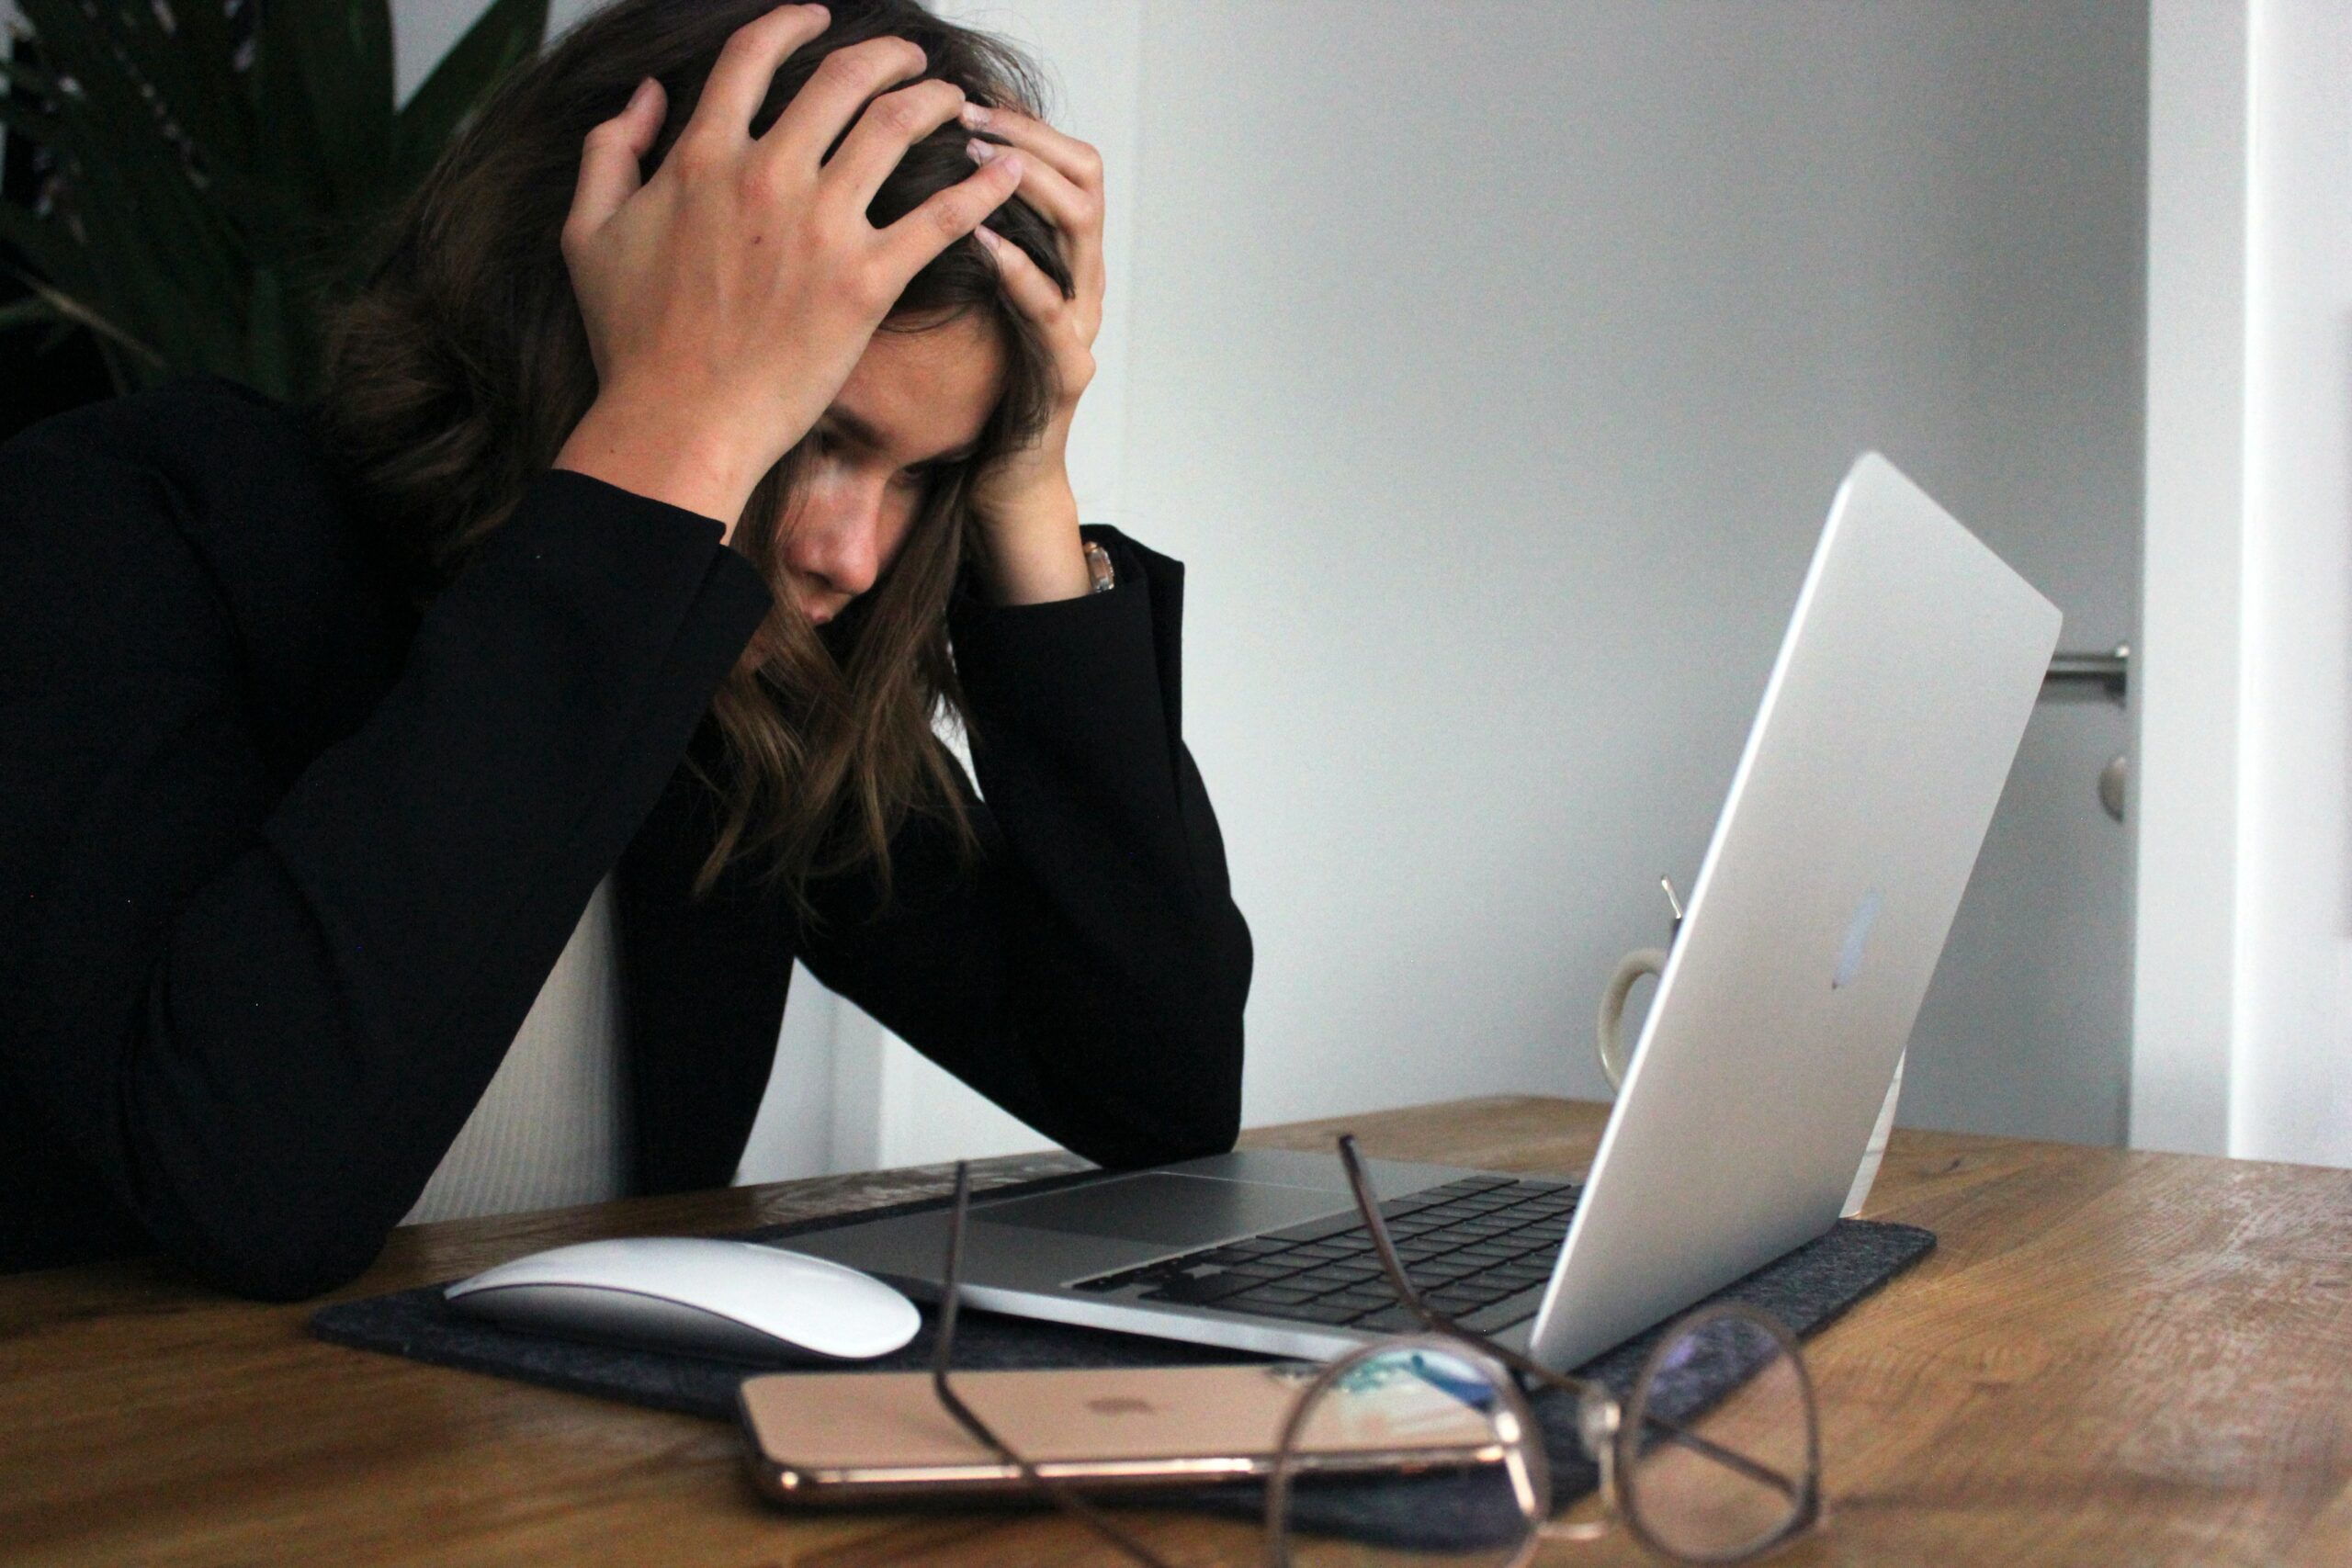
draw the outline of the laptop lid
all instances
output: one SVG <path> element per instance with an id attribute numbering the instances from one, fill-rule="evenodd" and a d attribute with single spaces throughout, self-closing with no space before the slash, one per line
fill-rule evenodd
<path id="1" fill-rule="evenodd" d="M 2056 644 L 2060 612 L 1883 457 L 1869 452 L 1856 461 L 1836 496 L 1577 1213 L 1530 1337 L 1532 1352 L 1552 1367 L 1571 1367 L 1826 1231 L 1838 1217 L 1951 924 Z"/>

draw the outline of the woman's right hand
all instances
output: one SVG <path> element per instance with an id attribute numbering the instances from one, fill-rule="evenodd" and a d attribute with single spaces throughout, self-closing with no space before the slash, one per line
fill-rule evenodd
<path id="1" fill-rule="evenodd" d="M 831 53 L 762 137 L 748 130 L 780 63 L 830 25 L 823 6 L 793 5 L 768 13 L 735 31 L 713 68 L 692 117 L 650 181 L 639 176 L 667 109 L 662 87 L 649 77 L 622 113 L 589 132 L 562 244 L 599 380 L 598 397 L 555 463 L 734 525 L 755 483 L 813 425 L 854 369 L 874 333 L 914 274 L 1010 197 L 1022 174 L 1017 156 L 1000 157 L 880 231 L 865 216 L 873 196 L 915 141 L 956 118 L 966 100 L 959 87 L 935 79 L 885 92 L 925 68 L 922 50 L 901 38 L 874 39 Z M 830 160 L 824 152 L 855 120 Z"/>

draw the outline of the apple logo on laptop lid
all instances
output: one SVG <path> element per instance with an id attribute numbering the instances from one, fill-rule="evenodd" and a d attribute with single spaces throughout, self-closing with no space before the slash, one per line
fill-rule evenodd
<path id="1" fill-rule="evenodd" d="M 1883 895 L 1873 888 L 1863 896 L 1850 919 L 1831 980 L 1831 989 L 1843 989 L 1852 985 L 1859 976 L 1868 937 L 1882 907 Z"/>

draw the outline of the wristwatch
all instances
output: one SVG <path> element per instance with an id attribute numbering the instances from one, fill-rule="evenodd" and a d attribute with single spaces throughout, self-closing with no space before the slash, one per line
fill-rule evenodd
<path id="1" fill-rule="evenodd" d="M 1085 540 L 1083 544 L 1083 551 L 1091 580 L 1091 592 L 1097 594 L 1112 591 L 1116 585 L 1114 568 L 1109 553 L 1100 543 L 1092 540 Z"/>

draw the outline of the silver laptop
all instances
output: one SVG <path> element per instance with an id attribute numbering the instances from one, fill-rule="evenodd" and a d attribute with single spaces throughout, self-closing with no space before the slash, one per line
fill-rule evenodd
<path id="1" fill-rule="evenodd" d="M 2059 633 L 2059 611 L 1883 458 L 1864 454 L 1839 487 L 1611 1119 L 1584 1186 L 1459 1168 L 1373 1161 L 1371 1171 L 1407 1264 L 1437 1307 L 1559 1370 L 1573 1367 L 1825 1232 L 1838 1217 L 2000 795 Z M 1334 1153 L 1241 1151 L 973 1205 L 965 1266 L 968 1303 L 1001 1313 L 1271 1353 L 1325 1359 L 1407 1322 L 1381 1278 Z M 798 1237 L 793 1246 L 936 1295 L 946 1216 L 925 1213 Z"/>

